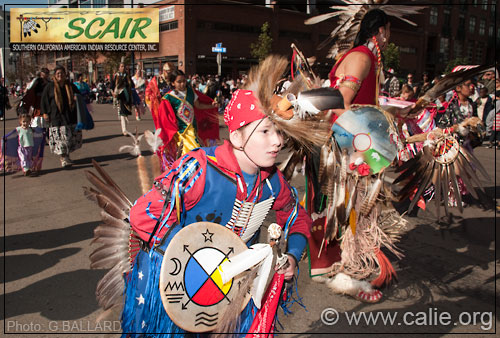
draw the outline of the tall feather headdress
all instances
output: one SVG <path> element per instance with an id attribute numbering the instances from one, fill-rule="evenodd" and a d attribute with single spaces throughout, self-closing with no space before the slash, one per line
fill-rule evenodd
<path id="1" fill-rule="evenodd" d="M 359 29 L 362 20 L 364 16 L 369 10 L 377 8 L 383 10 L 387 15 L 395 17 L 416 27 L 415 23 L 405 18 L 405 16 L 416 14 L 427 6 L 399 5 L 388 5 L 388 0 L 342 0 L 347 5 L 339 5 L 329 7 L 336 12 L 319 15 L 306 20 L 304 24 L 309 25 L 318 23 L 334 17 L 338 17 L 337 27 L 330 33 L 330 37 L 321 43 L 317 49 L 322 49 L 334 39 L 334 44 L 330 49 L 327 56 L 333 58 L 340 56 L 351 48 Z"/>

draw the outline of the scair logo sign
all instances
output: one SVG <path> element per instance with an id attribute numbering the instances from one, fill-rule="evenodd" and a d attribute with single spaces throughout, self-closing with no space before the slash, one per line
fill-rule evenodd
<path id="1" fill-rule="evenodd" d="M 34 44 L 38 45 L 63 44 L 76 44 L 80 45 L 84 44 L 90 47 L 95 44 L 120 44 L 126 46 L 126 50 L 130 50 L 129 45 L 148 47 L 149 46 L 157 46 L 159 42 L 159 8 L 109 8 L 92 9 L 72 8 L 68 9 L 52 8 L 12 8 L 11 13 L 11 34 L 10 39 L 12 47 L 20 44 L 27 45 Z M 103 50 L 102 46 L 96 50 Z M 41 50 L 38 46 L 35 50 Z"/>

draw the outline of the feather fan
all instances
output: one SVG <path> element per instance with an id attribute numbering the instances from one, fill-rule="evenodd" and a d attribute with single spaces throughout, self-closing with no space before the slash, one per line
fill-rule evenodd
<path id="1" fill-rule="evenodd" d="M 441 135 L 433 141 L 426 141 L 422 150 L 414 157 L 395 170 L 401 174 L 394 180 L 394 184 L 403 185 L 398 194 L 400 201 L 408 198 L 412 199 L 407 211 L 411 211 L 426 190 L 434 186 L 434 201 L 437 219 L 439 220 L 441 215 L 440 210 L 443 202 L 445 214 L 449 216 L 449 208 L 455 200 L 459 211 L 463 213 L 463 205 L 461 195 L 461 181 L 467 190 L 475 198 L 485 202 L 477 192 L 476 188 L 484 192 L 484 188 L 477 176 L 476 171 L 480 172 L 486 179 L 490 181 L 489 175 L 477 158 L 466 149 L 459 145 L 458 141 L 449 142 L 446 140 L 454 140 L 452 136 Z"/>
<path id="2" fill-rule="evenodd" d="M 129 200 L 118 186 L 104 170 L 93 160 L 94 166 L 101 178 L 92 172 L 86 171 L 87 177 L 96 189 L 89 187 L 84 187 L 84 193 L 87 198 L 97 202 L 101 210 L 102 223 L 94 230 L 94 238 L 92 242 L 99 245 L 89 256 L 92 270 L 105 268 L 110 269 L 98 283 L 96 291 L 96 295 L 99 305 L 105 310 L 97 319 L 108 319 L 109 315 L 122 313 L 119 309 L 123 306 L 124 275 L 131 271 L 132 263 L 139 246 L 138 236 L 131 229 L 130 224 L 126 220 L 130 211 L 131 204 Z"/>

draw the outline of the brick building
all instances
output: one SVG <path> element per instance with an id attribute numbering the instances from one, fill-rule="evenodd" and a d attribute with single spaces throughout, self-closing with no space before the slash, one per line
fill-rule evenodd
<path id="1" fill-rule="evenodd" d="M 217 73 L 216 55 L 210 50 L 217 43 L 222 42 L 222 46 L 227 48 L 227 53 L 222 58 L 222 74 L 234 74 L 246 70 L 258 61 L 250 56 L 250 44 L 256 41 L 263 23 L 269 21 L 271 28 L 272 52 L 290 56 L 290 42 L 296 42 L 306 56 L 317 55 L 319 66 L 318 70 L 324 78 L 334 61 L 324 58 L 328 48 L 319 51 L 315 48 L 326 38 L 335 26 L 335 19 L 311 26 L 304 25 L 304 20 L 313 15 L 330 11 L 329 7 L 337 1 L 308 1 L 308 5 L 282 5 L 280 1 L 275 1 L 273 6 L 270 1 L 253 1 L 251 6 L 243 1 L 211 1 L 216 5 L 206 5 L 206 1 L 164 0 L 150 5 L 160 8 L 160 51 L 156 53 L 143 53 L 134 57 L 143 61 L 148 72 L 157 72 L 161 63 L 168 61 L 176 63 L 182 69 L 188 73 Z M 450 60 L 457 58 L 467 58 L 469 64 L 494 64 L 495 42 L 499 40 L 500 33 L 495 30 L 499 9 L 494 2 L 483 0 L 447 0 L 439 4 L 431 4 L 419 14 L 409 18 L 417 23 L 416 27 L 391 17 L 391 39 L 400 49 L 400 76 L 412 71 L 419 77 L 425 71 L 434 74 L 441 74 Z"/>
<path id="2" fill-rule="evenodd" d="M 326 39 L 335 26 L 335 18 L 312 26 L 305 26 L 303 21 L 314 15 L 330 12 L 329 6 L 340 3 L 336 0 L 310 0 L 295 4 L 279 0 L 275 1 L 267 0 L 252 1 L 210 0 L 211 5 L 201 0 L 114 0 L 110 6 L 151 6 L 160 8 L 160 51 L 153 53 L 134 53 L 134 63 L 141 60 L 148 74 L 157 73 L 163 62 L 173 62 L 187 73 L 217 74 L 216 54 L 211 50 L 218 42 L 228 50 L 222 57 L 222 73 L 233 75 L 246 71 L 258 61 L 250 55 L 250 44 L 257 40 L 263 23 L 269 22 L 272 40 L 272 52 L 287 56 L 291 55 L 290 43 L 295 42 L 307 57 L 317 56 L 316 70 L 325 78 L 335 61 L 325 58 L 328 48 L 318 51 L 317 46 Z M 433 75 L 442 73 L 449 61 L 459 57 L 467 59 L 469 64 L 494 64 L 496 47 L 500 40 L 499 8 L 493 0 L 442 0 L 439 4 L 431 4 L 419 14 L 409 18 L 417 23 L 416 27 L 391 17 L 391 41 L 400 48 L 400 76 L 413 71 L 419 79 L 423 71 L 428 71 Z M 44 53 L 33 55 L 24 55 L 37 65 L 43 64 L 51 68 L 57 63 L 64 63 L 69 69 L 81 57 L 76 53 Z M 102 7 L 102 0 L 70 0 L 69 7 Z M 94 75 L 104 76 L 103 58 L 99 57 Z M 49 0 L 49 6 L 62 6 L 63 0 Z M 411 3 L 407 0 L 397 3 Z"/>
<path id="3" fill-rule="evenodd" d="M 419 78 L 423 71 L 427 71 L 432 75 L 442 74 L 449 61 L 458 58 L 466 58 L 469 64 L 495 64 L 495 46 L 498 46 L 500 38 L 500 26 L 498 22 L 500 7 L 492 1 L 481 0 L 467 1 L 448 1 L 438 4 L 434 4 L 423 10 L 421 15 L 416 15 L 411 18 L 418 26 L 409 30 L 407 25 L 398 20 L 391 20 L 391 41 L 400 47 L 401 73 L 415 72 Z"/>
<path id="4" fill-rule="evenodd" d="M 272 52 L 284 55 L 291 55 L 290 43 L 295 42 L 308 57 L 317 54 L 316 47 L 331 32 L 332 24 L 328 22 L 313 26 L 304 26 L 304 20 L 311 16 L 301 11 L 290 9 L 284 9 L 277 5 L 266 5 L 264 0 L 261 5 L 252 5 L 234 1 L 214 1 L 212 6 L 201 0 L 193 1 L 174 0 L 152 5 L 160 7 L 160 51 L 153 53 L 140 53 L 135 55 L 136 59 L 143 61 L 145 70 L 149 73 L 158 71 L 161 62 L 174 62 L 187 73 L 217 73 L 216 53 L 212 53 L 212 47 L 219 43 L 228 50 L 222 57 L 222 73 L 235 75 L 239 72 L 248 71 L 251 65 L 257 64 L 258 60 L 252 57 L 250 51 L 250 45 L 257 40 L 261 30 L 261 26 L 267 21 L 270 26 L 270 34 L 273 40 Z M 331 67 L 332 60 L 325 60 L 323 56 L 321 66 L 326 69 Z"/>

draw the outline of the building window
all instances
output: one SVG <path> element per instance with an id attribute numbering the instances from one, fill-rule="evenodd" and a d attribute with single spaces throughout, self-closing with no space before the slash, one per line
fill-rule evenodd
<path id="1" fill-rule="evenodd" d="M 160 32 L 177 29 L 178 27 L 178 20 L 170 22 L 160 24 L 159 30 Z"/>
<path id="2" fill-rule="evenodd" d="M 480 20 L 479 29 L 479 35 L 483 36 L 485 35 L 485 31 L 486 21 L 483 19 Z"/>
<path id="3" fill-rule="evenodd" d="M 475 61 L 473 59 L 474 55 L 474 43 L 473 41 L 469 41 L 468 44 L 467 51 L 467 55 L 468 61 L 471 63 Z"/>
<path id="4" fill-rule="evenodd" d="M 460 14 L 459 18 L 459 22 L 457 30 L 457 38 L 458 38 L 463 40 L 465 37 L 465 16 L 464 14 Z"/>
<path id="5" fill-rule="evenodd" d="M 91 8 L 91 0 L 80 0 L 80 8 Z"/>
<path id="6" fill-rule="evenodd" d="M 484 10 L 488 10 L 488 0 L 483 0 L 482 3 L 482 9 Z"/>
<path id="7" fill-rule="evenodd" d="M 482 43 L 478 43 L 476 50 L 476 63 L 480 64 L 482 63 L 483 53 L 483 48 L 484 48 Z"/>
<path id="8" fill-rule="evenodd" d="M 106 0 L 93 0 L 93 7 L 96 8 L 100 8 L 105 7 L 106 3 Z"/>
<path id="9" fill-rule="evenodd" d="M 438 9 L 435 7 L 431 7 L 430 12 L 430 24 L 433 25 L 437 25 L 438 21 Z"/>
<path id="10" fill-rule="evenodd" d="M 175 18 L 175 6 L 167 6 L 169 7 L 162 8 L 160 9 L 159 14 L 159 22 L 161 22 L 171 20 Z"/>
<path id="11" fill-rule="evenodd" d="M 463 45 L 462 41 L 456 40 L 454 42 L 454 58 L 461 58 L 463 53 Z"/>
<path id="12" fill-rule="evenodd" d="M 412 54 L 416 54 L 416 48 L 412 47 L 410 47 L 400 46 L 399 49 L 400 52 L 403 53 Z"/>
<path id="13" fill-rule="evenodd" d="M 473 16 L 470 17 L 469 26 L 469 31 L 470 33 L 474 33 L 475 32 L 476 18 Z"/>
<path id="14" fill-rule="evenodd" d="M 494 26 L 492 25 L 490 25 L 489 30 L 488 36 L 491 37 L 493 36 L 494 28 Z"/>
<path id="15" fill-rule="evenodd" d="M 446 8 L 443 10 L 444 20 L 443 25 L 449 27 L 450 25 L 450 13 L 451 15 L 450 9 Z"/>
<path id="16" fill-rule="evenodd" d="M 449 39 L 447 38 L 441 38 L 440 43 L 440 53 L 443 57 L 443 62 L 447 62 L 448 60 L 449 43 Z"/>
<path id="17" fill-rule="evenodd" d="M 478 6 L 478 0 L 473 0 L 473 6 L 476 7 Z"/>

